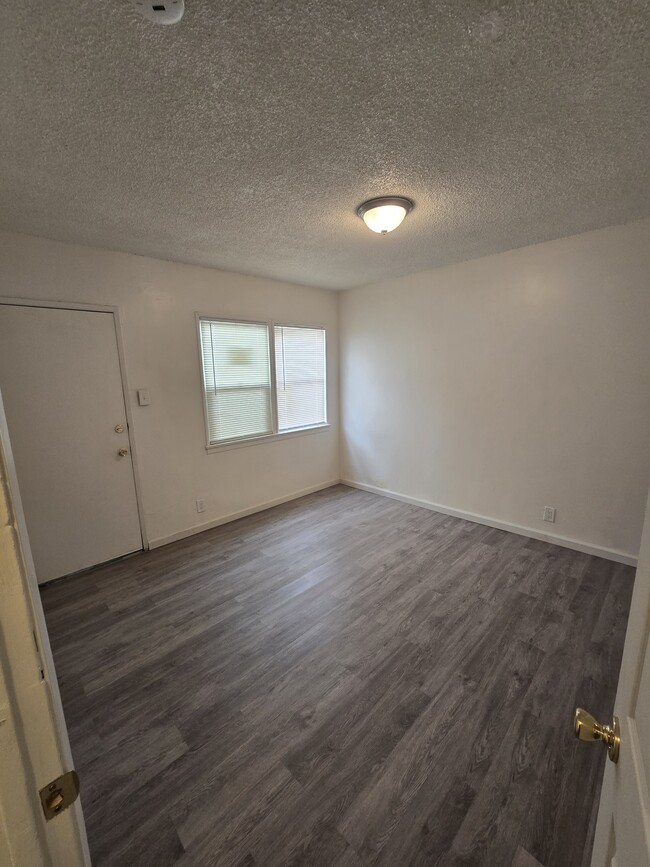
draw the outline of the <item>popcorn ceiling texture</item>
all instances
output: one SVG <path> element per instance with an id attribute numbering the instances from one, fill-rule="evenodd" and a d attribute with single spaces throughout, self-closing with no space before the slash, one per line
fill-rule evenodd
<path id="1" fill-rule="evenodd" d="M 650 213 L 649 126 L 650 3 L 645 0 L 528 0 L 499 3 L 475 0 L 188 0 L 181 24 L 163 28 L 140 19 L 129 0 L 25 0 L 1 4 L 0 85 L 3 152 L 0 169 L 0 228 L 331 288 L 345 288 L 642 217 Z M 361 200 L 384 194 L 409 195 L 417 206 L 395 233 L 384 238 L 370 232 L 354 213 Z"/>

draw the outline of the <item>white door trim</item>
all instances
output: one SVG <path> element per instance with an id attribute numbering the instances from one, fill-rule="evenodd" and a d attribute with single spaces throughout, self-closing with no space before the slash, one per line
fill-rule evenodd
<path id="1" fill-rule="evenodd" d="M 128 381 L 127 369 L 122 332 L 123 320 L 122 307 L 110 305 L 89 304 L 78 302 L 55 301 L 39 299 L 14 298 L 0 295 L 0 305 L 58 309 L 75 310 L 86 312 L 99 312 L 112 314 L 116 340 L 121 381 L 123 398 L 128 428 L 137 508 L 143 550 L 149 549 L 149 544 L 144 516 L 142 489 L 139 471 L 135 433 Z"/>

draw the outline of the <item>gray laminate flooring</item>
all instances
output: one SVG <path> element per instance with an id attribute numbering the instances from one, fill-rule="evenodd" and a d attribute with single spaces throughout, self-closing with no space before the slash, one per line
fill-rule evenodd
<path id="1" fill-rule="evenodd" d="M 580 867 L 587 864 L 606 751 L 572 738 L 572 712 L 578 703 L 606 721 L 611 716 L 633 581 L 629 567 L 348 488 L 336 487 L 173 544 L 45 586 L 43 597 L 76 765 L 82 779 L 82 800 L 94 864 L 114 867 L 326 865 L 330 867 L 441 865 Z"/>

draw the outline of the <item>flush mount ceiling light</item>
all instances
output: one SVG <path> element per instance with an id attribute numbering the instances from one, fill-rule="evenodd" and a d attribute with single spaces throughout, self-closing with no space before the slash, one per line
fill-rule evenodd
<path id="1" fill-rule="evenodd" d="M 371 199 L 361 204 L 357 209 L 357 214 L 373 232 L 385 235 L 398 227 L 402 222 L 407 214 L 413 209 L 414 205 L 412 201 L 404 197 L 398 196 L 387 196 Z"/>

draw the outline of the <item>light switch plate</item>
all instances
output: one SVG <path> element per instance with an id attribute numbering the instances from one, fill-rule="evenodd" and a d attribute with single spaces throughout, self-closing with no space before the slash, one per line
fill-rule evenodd
<path id="1" fill-rule="evenodd" d="M 151 401 L 150 390 L 147 388 L 142 388 L 137 390 L 138 402 L 139 406 L 146 406 L 150 405 Z"/>

